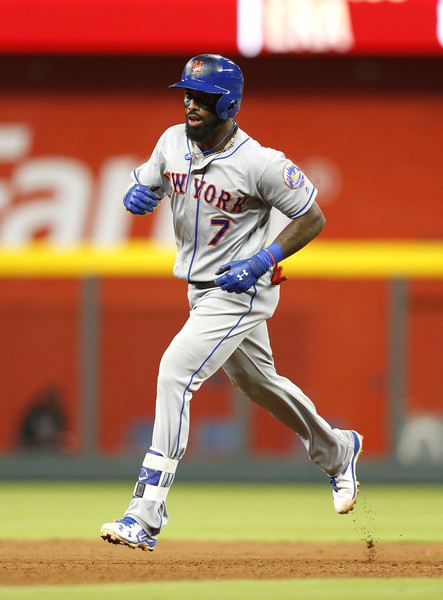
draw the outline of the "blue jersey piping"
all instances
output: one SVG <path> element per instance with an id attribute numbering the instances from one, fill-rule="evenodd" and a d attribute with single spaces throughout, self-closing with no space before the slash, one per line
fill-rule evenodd
<path id="1" fill-rule="evenodd" d="M 301 214 L 306 208 L 310 203 L 313 195 L 317 190 L 314 186 L 310 196 L 309 197 L 308 201 L 306 203 L 299 211 L 292 215 L 290 215 L 290 218 L 294 218 Z"/>
<path id="2" fill-rule="evenodd" d="M 236 148 L 229 154 L 225 156 L 222 156 L 214 158 L 211 162 L 216 162 L 214 161 L 226 159 L 230 157 L 241 148 L 241 146 L 251 139 L 249 136 L 247 139 L 246 139 Z"/>
<path id="3" fill-rule="evenodd" d="M 197 199 L 196 221 L 195 222 L 194 244 L 194 248 L 193 253 L 188 271 L 188 275 L 187 277 L 188 281 L 190 280 L 191 272 L 197 248 L 198 228 L 198 222 L 200 202 L 200 193 Z M 205 168 L 202 175 L 202 180 L 204 180 L 206 170 L 206 166 Z M 192 163 L 192 159 L 191 158 L 190 164 Z M 189 180 L 189 173 L 188 175 L 188 182 Z"/>

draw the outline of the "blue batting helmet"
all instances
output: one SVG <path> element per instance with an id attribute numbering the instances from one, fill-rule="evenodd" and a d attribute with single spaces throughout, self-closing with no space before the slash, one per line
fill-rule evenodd
<path id="1" fill-rule="evenodd" d="M 192 89 L 208 93 L 221 95 L 215 105 L 216 112 L 221 119 L 226 120 L 234 116 L 239 112 L 243 90 L 244 79 L 240 68 L 232 61 L 222 56 L 213 54 L 202 54 L 190 59 L 185 66 L 181 81 L 170 86 Z"/>

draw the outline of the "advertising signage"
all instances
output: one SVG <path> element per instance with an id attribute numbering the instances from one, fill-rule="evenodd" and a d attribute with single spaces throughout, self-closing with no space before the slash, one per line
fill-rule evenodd
<path id="1" fill-rule="evenodd" d="M 203 52 L 217 52 L 233 55 L 257 56 L 263 54 L 295 54 L 414 55 L 443 55 L 443 0 L 209 0 L 200 6 L 181 0 L 0 0 L 0 54 L 117 54 L 178 55 Z"/>

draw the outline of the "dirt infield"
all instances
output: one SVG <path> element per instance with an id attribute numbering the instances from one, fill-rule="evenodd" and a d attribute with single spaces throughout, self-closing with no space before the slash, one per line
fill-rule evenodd
<path id="1" fill-rule="evenodd" d="M 443 577 L 443 544 L 376 544 L 372 542 L 350 543 L 287 543 L 171 541 L 163 540 L 153 553 L 111 545 L 101 540 L 4 541 L 0 541 L 0 585 L 77 584 L 179 580 L 303 578 L 332 577 Z"/>

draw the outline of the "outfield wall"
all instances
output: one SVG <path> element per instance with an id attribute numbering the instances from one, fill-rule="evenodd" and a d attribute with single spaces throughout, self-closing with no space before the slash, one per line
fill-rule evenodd
<path id="1" fill-rule="evenodd" d="M 39 246 L 17 251 L 0 251 L 2 262 L 28 274 L 0 278 L 1 374 L 4 410 L 0 426 L 4 475 L 10 477 L 90 477 L 94 473 L 104 477 L 124 477 L 143 454 L 152 431 L 157 368 L 163 351 L 186 318 L 186 283 L 156 276 L 120 276 L 121 264 L 140 253 L 158 265 L 171 263 L 171 253 L 138 246 L 100 252 L 98 262 L 94 263 L 95 252 L 43 249 Z M 324 271 L 340 254 L 334 242 L 319 243 L 316 252 L 307 248 L 302 258 L 286 261 L 289 280 L 282 285 L 280 306 L 268 326 L 279 373 L 292 379 L 314 400 L 320 413 L 334 426 L 357 429 L 365 434 L 365 460 L 368 464 L 368 477 L 377 480 L 440 480 L 442 426 L 440 393 L 441 365 L 440 341 L 443 333 L 443 261 L 442 244 L 394 244 L 390 260 L 379 264 L 378 274 L 371 260 L 369 275 L 355 278 L 353 263 L 344 258 L 352 253 L 363 267 L 371 246 L 375 257 L 379 243 L 341 243 L 341 272 L 325 278 Z M 263 411 L 239 396 L 221 370 L 199 390 L 192 402 L 192 425 L 184 477 L 213 479 L 213 470 L 227 478 L 256 478 L 285 479 L 294 471 L 306 480 L 316 475 L 306 464 L 305 451 L 296 436 Z M 57 390 L 65 421 L 55 448 L 24 448 L 18 440 L 26 413 L 52 389 Z M 416 262 L 413 278 L 403 277 L 408 252 L 419 250 L 435 259 L 432 277 L 428 273 L 433 260 L 423 261 L 424 278 L 419 275 L 420 263 Z M 88 270 L 90 277 L 54 275 L 53 268 L 63 256 L 72 270 Z M 312 277 L 303 275 L 309 263 Z"/>

